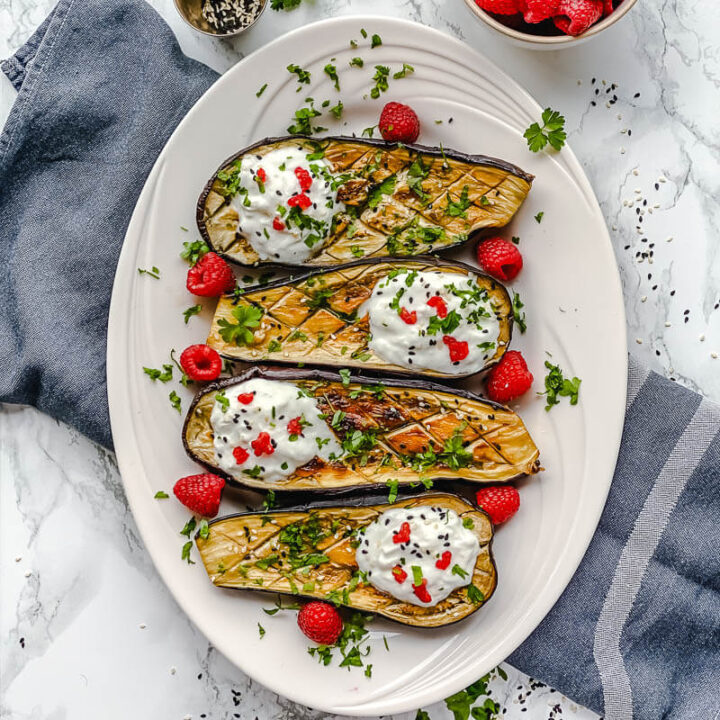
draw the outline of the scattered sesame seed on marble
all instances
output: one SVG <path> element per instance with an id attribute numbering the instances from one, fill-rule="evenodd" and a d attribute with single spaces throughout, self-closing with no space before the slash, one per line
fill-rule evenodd
<path id="1" fill-rule="evenodd" d="M 665 176 L 661 176 L 658 178 L 658 182 L 661 183 L 665 183 L 667 182 L 667 178 Z"/>
<path id="2" fill-rule="evenodd" d="M 706 338 L 705 339 L 705 334 L 701 334 L 699 337 L 699 341 L 702 342 L 704 342 Z"/>
<path id="3" fill-rule="evenodd" d="M 641 297 L 641 302 L 645 303 L 647 300 L 647 296 L 645 295 Z"/>
<path id="4" fill-rule="evenodd" d="M 636 343 L 639 345 L 643 344 L 643 340 L 640 338 L 636 338 Z"/>
<path id="5" fill-rule="evenodd" d="M 173 675 L 175 675 L 177 671 L 176 667 L 175 666 L 171 666 L 170 670 L 170 674 Z"/>
<path id="6" fill-rule="evenodd" d="M 652 207 L 655 209 L 659 209 L 660 207 L 660 203 L 655 203 Z"/>
<path id="7" fill-rule="evenodd" d="M 183 720 L 192 720 L 192 715 L 190 714 L 186 714 L 183 718 Z"/>
<path id="8" fill-rule="evenodd" d="M 634 168 L 632 171 L 632 173 L 634 176 L 638 176 L 639 174 L 638 168 Z"/>
<path id="9" fill-rule="evenodd" d="M 665 323 L 665 327 L 668 328 L 672 327 L 671 326 L 671 323 L 667 321 Z"/>
<path id="10" fill-rule="evenodd" d="M 621 147 L 620 150 L 620 154 L 624 154 L 626 153 L 626 149 L 623 147 Z"/>
<path id="11" fill-rule="evenodd" d="M 641 188 L 635 188 L 634 191 L 637 194 L 641 194 L 642 192 Z"/>
<path id="12" fill-rule="evenodd" d="M 145 623 L 140 623 L 139 625 L 139 629 L 146 629 L 146 627 L 147 627 Z"/>
<path id="13" fill-rule="evenodd" d="M 21 556 L 17 556 L 16 558 L 15 556 L 15 562 L 18 563 L 22 560 L 22 558 Z"/>
<path id="14" fill-rule="evenodd" d="M 718 357 L 718 353 L 716 352 L 711 352 L 710 355 L 712 359 L 717 359 Z"/>
<path id="15" fill-rule="evenodd" d="M 32 571 L 29 570 L 25 572 L 24 576 L 27 578 L 28 578 L 32 575 Z"/>
<path id="16" fill-rule="evenodd" d="M 672 242 L 673 238 L 672 236 L 671 236 L 666 239 L 666 242 Z"/>

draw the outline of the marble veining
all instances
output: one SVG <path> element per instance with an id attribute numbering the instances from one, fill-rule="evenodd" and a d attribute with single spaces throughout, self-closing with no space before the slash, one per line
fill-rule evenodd
<path id="1" fill-rule="evenodd" d="M 177 33 L 185 52 L 221 71 L 285 31 L 323 17 L 361 12 L 407 17 L 444 31 L 479 49 L 531 91 L 541 104 L 559 109 L 566 115 L 571 143 L 591 181 L 610 230 L 625 293 L 630 350 L 660 373 L 720 401 L 720 208 L 719 204 L 720 94 L 720 5 L 682 0 L 641 1 L 622 23 L 580 48 L 539 54 L 513 47 L 474 21 L 460 0 L 437 3 L 427 0 L 308 0 L 290 14 L 268 11 L 253 29 L 235 41 L 213 41 L 192 32 L 176 14 L 171 0 L 150 0 Z M 217 653 L 184 616 L 158 577 L 140 539 L 125 498 L 114 458 L 75 432 L 30 409 L 5 406 L 0 413 L 0 613 L 1 718 L 18 720 L 150 717 L 169 718 L 314 719 L 329 716 L 290 703 L 249 680 Z M 490 687 L 506 718 L 596 718 L 593 714 L 507 666 L 508 680 L 495 679 Z M 9 55 L 28 37 L 53 5 L 53 0 L 0 0 L 0 56 Z M 0 79 L 0 122 L 4 121 L 15 94 L 5 78 Z M 442 703 L 426 709 L 434 720 L 451 717 Z"/>

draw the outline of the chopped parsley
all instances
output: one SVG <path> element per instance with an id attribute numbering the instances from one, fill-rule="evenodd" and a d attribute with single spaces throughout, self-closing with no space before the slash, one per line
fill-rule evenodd
<path id="1" fill-rule="evenodd" d="M 300 134 L 309 135 L 315 132 L 320 132 L 327 129 L 321 126 L 313 126 L 312 123 L 313 118 L 320 116 L 321 112 L 315 108 L 312 99 L 306 99 L 307 107 L 303 107 L 295 111 L 294 116 L 295 122 L 287 128 L 287 132 L 291 134 Z"/>
<path id="2" fill-rule="evenodd" d="M 380 204 L 384 195 L 391 195 L 394 191 L 396 183 L 396 175 L 391 175 L 383 180 L 380 184 L 375 186 L 368 195 L 367 207 L 374 208 Z"/>
<path id="3" fill-rule="evenodd" d="M 215 401 L 222 407 L 222 412 L 226 412 L 229 407 L 230 400 L 226 396 L 224 391 L 220 391 L 215 394 Z"/>
<path id="4" fill-rule="evenodd" d="M 389 503 L 394 503 L 398 496 L 398 492 L 399 482 L 397 479 L 390 479 L 385 482 L 389 489 L 388 500 Z"/>
<path id="5" fill-rule="evenodd" d="M 298 86 L 295 92 L 300 92 L 302 84 L 310 84 L 311 80 L 311 74 L 309 71 L 305 70 L 296 64 L 289 64 L 287 67 L 288 72 L 297 76 Z"/>
<path id="6" fill-rule="evenodd" d="M 522 310 L 524 304 L 521 300 L 519 294 L 513 291 L 512 304 L 513 314 L 514 320 L 518 327 L 521 333 L 525 333 L 527 329 L 526 314 Z"/>
<path id="7" fill-rule="evenodd" d="M 138 267 L 138 274 L 142 275 L 144 274 L 154 278 L 155 279 L 160 279 L 160 272 L 157 267 L 153 266 L 151 270 L 143 269 Z"/>
<path id="8" fill-rule="evenodd" d="M 373 99 L 379 98 L 380 94 L 388 90 L 388 78 L 390 71 L 389 67 L 381 65 L 375 65 L 375 73 L 372 79 L 375 81 L 375 86 L 371 89 L 370 94 Z"/>
<path id="9" fill-rule="evenodd" d="M 263 626 L 259 623 L 257 623 L 259 633 L 259 637 L 262 639 L 266 633 L 266 632 Z"/>
<path id="10" fill-rule="evenodd" d="M 462 579 L 468 578 L 468 572 L 459 565 L 455 563 L 452 568 L 452 574 L 457 575 Z"/>
<path id="11" fill-rule="evenodd" d="M 362 68 L 364 66 L 364 62 L 362 58 L 358 57 L 353 57 L 349 62 L 350 66 Z"/>
<path id="12" fill-rule="evenodd" d="M 447 314 L 445 318 L 441 318 L 436 315 L 431 316 L 429 322 L 427 329 L 427 335 L 435 335 L 439 332 L 444 335 L 451 335 L 459 326 L 462 318 L 454 309 Z"/>
<path id="13" fill-rule="evenodd" d="M 209 248 L 205 242 L 201 240 L 197 240 L 192 242 L 183 241 L 183 250 L 180 254 L 180 257 L 188 262 L 192 267 L 197 263 L 199 259 L 209 252 Z"/>
<path id="14" fill-rule="evenodd" d="M 195 564 L 193 560 L 191 559 L 190 555 L 193 544 L 192 540 L 189 540 L 183 544 L 181 554 L 181 559 L 187 561 L 188 564 Z"/>
<path id="15" fill-rule="evenodd" d="M 409 74 L 414 73 L 414 67 L 406 63 L 403 63 L 402 69 L 393 73 L 393 79 L 400 79 L 405 77 Z"/>
<path id="16" fill-rule="evenodd" d="M 195 315 L 199 314 L 202 310 L 202 305 L 198 304 L 188 308 L 183 312 L 184 320 L 185 324 L 188 324 L 190 318 Z"/>
<path id="17" fill-rule="evenodd" d="M 209 525 L 207 519 L 202 519 L 199 525 L 198 534 L 202 539 L 207 540 L 209 536 Z"/>
<path id="18" fill-rule="evenodd" d="M 382 45 L 382 41 L 381 37 L 377 34 L 373 34 L 371 38 L 371 49 Z"/>
<path id="19" fill-rule="evenodd" d="M 285 11 L 289 11 L 294 9 L 300 6 L 302 0 L 271 0 L 271 8 L 276 11 L 284 10 Z"/>
<path id="20" fill-rule="evenodd" d="M 532 152 L 537 152 L 545 147 L 549 143 L 552 148 L 559 150 L 564 146 L 567 136 L 564 129 L 565 125 L 565 119 L 559 112 L 554 111 L 550 108 L 546 108 L 542 114 L 542 127 L 537 123 L 531 124 L 526 130 L 524 134 L 529 148 Z"/>
<path id="21" fill-rule="evenodd" d="M 336 119 L 340 119 L 342 115 L 344 107 L 342 101 L 338 101 L 336 105 L 328 109 L 330 112 Z"/>
<path id="22" fill-rule="evenodd" d="M 471 518 L 467 517 L 465 518 L 464 518 L 462 523 L 464 528 L 469 529 L 473 529 L 474 527 L 474 522 Z"/>
<path id="23" fill-rule="evenodd" d="M 169 498 L 169 494 L 163 491 L 158 491 L 154 496 L 155 499 L 165 499 Z"/>
<path id="24" fill-rule="evenodd" d="M 573 377 L 571 380 L 564 377 L 563 372 L 558 365 L 554 365 L 546 360 L 544 365 L 549 371 L 545 378 L 545 392 L 537 394 L 546 396 L 546 405 L 545 410 L 550 411 L 553 406 L 559 404 L 559 397 L 568 397 L 571 405 L 577 405 L 579 397 L 579 393 L 581 381 L 578 377 Z"/>
<path id="25" fill-rule="evenodd" d="M 340 89 L 339 78 L 337 72 L 337 68 L 333 63 L 329 63 L 324 67 L 324 71 L 333 82 L 335 88 L 338 92 Z"/>
<path id="26" fill-rule="evenodd" d="M 261 97 L 264 92 L 267 88 L 268 87 L 268 83 L 265 83 L 256 93 L 256 97 Z"/>
<path id="27" fill-rule="evenodd" d="M 222 184 L 227 195 L 235 195 L 240 189 L 240 182 L 242 162 L 241 158 L 238 158 L 229 166 L 218 172 L 217 177 Z M 197 243 L 192 243 L 193 246 Z"/>
<path id="28" fill-rule="evenodd" d="M 542 220 L 545 212 L 541 211 L 534 216 L 534 218 L 538 224 L 541 223 Z"/>
<path id="29" fill-rule="evenodd" d="M 339 369 L 339 373 L 342 379 L 342 383 L 343 387 L 348 387 L 350 383 L 351 378 L 350 369 Z"/>
<path id="30" fill-rule="evenodd" d="M 363 129 L 361 136 L 366 136 L 370 138 L 372 138 L 374 135 L 375 128 L 377 127 L 376 125 Z"/>
<path id="31" fill-rule="evenodd" d="M 235 324 L 223 318 L 218 319 L 219 332 L 223 340 L 227 343 L 234 343 L 238 345 L 247 345 L 252 342 L 254 335 L 254 328 L 258 328 L 264 313 L 262 309 L 253 305 L 238 305 L 232 310 L 232 314 L 236 321 Z"/>
<path id="32" fill-rule="evenodd" d="M 173 364 L 163 364 L 163 369 L 161 370 L 153 368 L 143 367 L 143 371 L 154 381 L 158 380 L 165 383 L 172 379 L 173 375 Z"/>
<path id="33" fill-rule="evenodd" d="M 423 191 L 422 186 L 423 181 L 428 177 L 430 171 L 430 167 L 424 165 L 422 158 L 418 156 L 409 167 L 407 177 L 407 184 L 416 196 L 424 202 L 429 201 L 429 196 Z"/>
<path id="34" fill-rule="evenodd" d="M 467 218 L 467 210 L 470 206 L 470 201 L 468 197 L 468 192 L 469 188 L 466 184 L 463 188 L 460 199 L 457 202 L 452 200 L 448 192 L 446 195 L 447 201 L 446 214 L 451 217 L 458 217 Z"/>
<path id="35" fill-rule="evenodd" d="M 470 584 L 467 588 L 467 596 L 468 600 L 474 604 L 480 604 L 484 602 L 485 598 L 483 593 L 474 585 Z"/>
<path id="36" fill-rule="evenodd" d="M 169 395 L 169 399 L 172 406 L 178 413 L 182 413 L 181 403 L 181 399 L 176 392 L 176 391 L 172 390 Z"/>

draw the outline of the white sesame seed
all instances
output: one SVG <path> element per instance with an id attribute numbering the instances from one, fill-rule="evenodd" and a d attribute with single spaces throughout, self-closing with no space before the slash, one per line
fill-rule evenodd
<path id="1" fill-rule="evenodd" d="M 661 176 L 658 178 L 658 182 L 661 183 L 665 183 L 667 182 L 667 178 L 665 176 Z"/>
<path id="2" fill-rule="evenodd" d="M 15 562 L 17 563 L 21 561 L 22 559 L 22 557 L 21 556 L 17 556 L 16 558 L 15 556 Z"/>
<path id="3" fill-rule="evenodd" d="M 672 327 L 671 326 L 671 323 L 667 321 L 665 323 L 665 327 L 668 328 Z"/>
<path id="4" fill-rule="evenodd" d="M 618 114 L 617 117 L 618 120 L 622 120 L 622 115 L 620 114 Z"/>
<path id="5" fill-rule="evenodd" d="M 655 203 L 653 206 L 654 209 L 659 209 L 660 207 L 660 203 Z"/>
<path id="6" fill-rule="evenodd" d="M 27 578 L 28 578 L 32 575 L 32 571 L 29 570 L 25 572 L 24 576 Z"/>
<path id="7" fill-rule="evenodd" d="M 175 666 L 171 666 L 170 670 L 170 674 L 173 675 L 175 675 L 177 671 L 176 667 Z"/>
<path id="8" fill-rule="evenodd" d="M 711 354 L 710 354 L 712 359 L 717 359 L 718 357 L 718 353 L 716 352 L 711 352 Z"/>
<path id="9" fill-rule="evenodd" d="M 646 297 L 645 295 L 641 297 L 641 302 L 645 303 L 647 300 L 647 295 Z"/>
<path id="10" fill-rule="evenodd" d="M 643 340 L 640 338 L 636 338 L 636 343 L 639 345 L 643 344 Z"/>
<path id="11" fill-rule="evenodd" d="M 620 154 L 625 154 L 626 152 L 625 148 L 623 147 L 621 147 L 620 150 Z"/>
<path id="12" fill-rule="evenodd" d="M 699 339 L 700 342 L 704 342 L 706 338 L 705 339 L 705 334 L 700 334 Z"/>
<path id="13" fill-rule="evenodd" d="M 145 623 L 140 623 L 139 626 L 140 629 L 146 629 L 146 627 L 147 627 Z"/>
<path id="14" fill-rule="evenodd" d="M 634 191 L 637 194 L 641 194 L 642 192 L 641 188 L 635 188 Z"/>
<path id="15" fill-rule="evenodd" d="M 632 170 L 632 174 L 635 176 L 638 176 L 639 174 L 639 172 L 637 168 L 636 168 Z"/>
<path id="16" fill-rule="evenodd" d="M 666 239 L 666 242 L 672 242 L 673 238 L 672 236 L 671 236 Z"/>

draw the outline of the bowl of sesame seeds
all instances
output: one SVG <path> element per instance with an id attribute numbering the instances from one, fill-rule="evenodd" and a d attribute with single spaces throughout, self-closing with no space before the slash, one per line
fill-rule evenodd
<path id="1" fill-rule="evenodd" d="M 194 29 L 204 34 L 215 37 L 230 37 L 238 35 L 252 26 L 260 16 L 265 8 L 268 0 L 175 0 L 175 5 L 182 18 Z"/>

